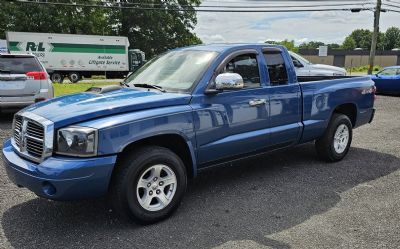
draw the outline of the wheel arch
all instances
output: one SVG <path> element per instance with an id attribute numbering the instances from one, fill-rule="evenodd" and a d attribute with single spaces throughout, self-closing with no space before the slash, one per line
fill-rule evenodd
<path id="1" fill-rule="evenodd" d="M 180 134 L 174 133 L 168 133 L 166 134 L 160 134 L 142 138 L 125 145 L 122 149 L 118 154 L 117 159 L 123 156 L 124 154 L 134 150 L 143 146 L 160 146 L 171 150 L 180 157 L 184 164 L 189 178 L 194 178 L 197 174 L 197 167 L 195 154 L 194 149 L 192 142 L 188 140 Z"/>
<path id="2" fill-rule="evenodd" d="M 333 111 L 331 115 L 331 117 L 332 117 L 334 113 L 338 113 L 346 115 L 350 120 L 354 129 L 355 125 L 356 127 L 357 119 L 358 109 L 356 104 L 354 103 L 346 103 L 344 104 L 338 105 Z"/>

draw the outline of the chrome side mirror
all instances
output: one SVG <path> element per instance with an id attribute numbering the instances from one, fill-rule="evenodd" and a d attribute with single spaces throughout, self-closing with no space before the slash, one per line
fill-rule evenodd
<path id="1" fill-rule="evenodd" d="M 236 73 L 222 73 L 217 76 L 215 80 L 216 85 L 215 83 L 216 90 L 229 90 L 240 89 L 244 88 L 244 82 L 242 76 Z"/>

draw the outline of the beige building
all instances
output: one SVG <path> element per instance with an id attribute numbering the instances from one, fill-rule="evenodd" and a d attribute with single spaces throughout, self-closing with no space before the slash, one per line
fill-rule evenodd
<path id="1" fill-rule="evenodd" d="M 330 49 L 328 52 L 328 56 L 318 56 L 318 49 L 300 49 L 299 54 L 300 54 L 311 62 L 318 64 L 324 64 L 348 68 L 354 67 L 358 67 L 368 65 L 369 55 L 369 50 L 340 50 Z M 400 65 L 400 51 L 377 51 L 375 60 L 375 64 L 384 67 L 392 66 L 396 65 Z"/>

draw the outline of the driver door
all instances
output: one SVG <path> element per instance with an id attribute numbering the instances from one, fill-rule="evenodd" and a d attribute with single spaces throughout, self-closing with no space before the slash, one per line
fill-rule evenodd
<path id="1" fill-rule="evenodd" d="M 399 69 L 393 68 L 387 68 L 378 73 L 375 81 L 378 93 L 379 92 L 388 92 L 386 93 L 399 91 L 400 84 L 399 83 L 400 79 L 400 75 L 397 74 L 398 70 Z"/>
<path id="2" fill-rule="evenodd" d="M 219 93 L 210 95 L 206 95 L 199 101 L 194 100 L 195 125 L 198 153 L 198 161 L 200 168 L 221 160 L 226 160 L 236 156 L 254 152 L 267 147 L 268 138 L 269 136 L 267 132 L 269 113 L 268 91 L 264 83 L 265 79 L 261 76 L 259 63 L 261 60 L 259 53 L 255 50 L 246 50 L 233 53 L 218 67 L 215 77 L 222 73 L 238 73 L 243 79 L 244 83 L 244 87 L 240 89 L 230 90 L 225 90 Z M 199 102 L 204 108 L 196 108 L 196 102 Z"/>

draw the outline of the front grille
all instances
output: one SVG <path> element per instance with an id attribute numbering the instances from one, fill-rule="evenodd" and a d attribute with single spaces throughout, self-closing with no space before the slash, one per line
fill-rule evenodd
<path id="1" fill-rule="evenodd" d="M 21 116 L 17 116 L 15 117 L 14 126 L 14 139 L 17 146 L 20 147 L 20 136 L 22 129 L 22 118 Z"/>
<path id="2" fill-rule="evenodd" d="M 18 148 L 19 152 L 27 154 L 32 157 L 37 159 L 41 159 L 43 155 L 44 149 L 45 129 L 41 124 L 26 117 L 20 116 L 16 116 L 14 123 L 14 138 L 15 144 Z"/>
<path id="3" fill-rule="evenodd" d="M 34 122 L 30 120 L 27 121 L 26 135 L 27 139 L 26 140 L 26 151 L 30 154 L 34 156 L 39 158 L 42 157 L 43 152 L 44 136 L 44 127 L 41 125 Z"/>

